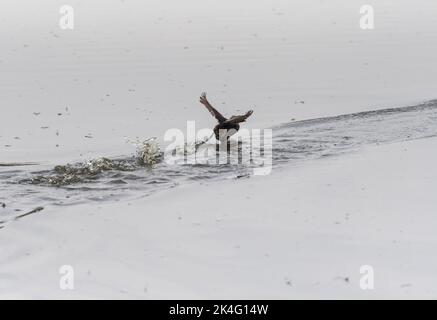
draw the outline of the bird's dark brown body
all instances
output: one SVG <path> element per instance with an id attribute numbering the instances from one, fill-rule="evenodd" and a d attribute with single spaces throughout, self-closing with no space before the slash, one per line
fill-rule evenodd
<path id="1" fill-rule="evenodd" d="M 250 109 L 246 114 L 237 116 L 233 116 L 228 119 L 218 112 L 209 102 L 206 98 L 206 94 L 203 92 L 200 98 L 200 101 L 217 120 L 219 122 L 214 128 L 214 134 L 217 140 L 228 141 L 233 134 L 237 133 L 240 128 L 239 123 L 244 122 L 254 112 Z"/>
<path id="2" fill-rule="evenodd" d="M 227 140 L 234 134 L 239 131 L 240 126 L 239 124 L 227 123 L 220 123 L 214 127 L 214 134 L 217 140 L 222 140 L 224 136 Z"/>

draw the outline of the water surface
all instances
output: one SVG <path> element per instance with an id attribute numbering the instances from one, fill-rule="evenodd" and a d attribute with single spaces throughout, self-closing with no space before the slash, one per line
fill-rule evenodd
<path id="1" fill-rule="evenodd" d="M 163 156 L 154 140 L 148 140 L 139 145 L 137 154 L 116 158 L 96 158 L 82 163 L 60 164 L 56 166 L 35 164 L 30 161 L 23 163 L 0 163 L 0 226 L 9 221 L 42 211 L 46 206 L 64 206 L 82 203 L 99 203 L 105 201 L 116 201 L 147 196 L 153 193 L 175 187 L 181 184 L 226 179 L 250 178 L 253 173 L 254 164 L 186 164 L 182 163 L 170 165 L 163 161 Z M 351 114 L 287 123 L 273 128 L 273 170 L 298 163 L 303 164 L 308 160 L 343 154 L 357 150 L 365 146 L 383 144 L 437 136 L 437 101 L 431 101 L 419 105 Z M 204 148 L 215 148 L 215 144 L 209 143 Z"/>

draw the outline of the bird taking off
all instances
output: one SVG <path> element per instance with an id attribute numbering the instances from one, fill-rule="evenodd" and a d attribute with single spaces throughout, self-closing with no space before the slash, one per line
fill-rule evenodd
<path id="1" fill-rule="evenodd" d="M 238 131 L 240 127 L 239 123 L 245 122 L 247 118 L 251 116 L 254 110 L 249 110 L 245 115 L 232 116 L 228 119 L 226 118 L 212 106 L 209 102 L 206 97 L 206 93 L 202 93 L 200 97 L 200 103 L 204 105 L 208 110 L 211 114 L 213 116 L 217 119 L 218 123 L 214 128 L 214 133 L 217 140 L 227 140 L 234 134 Z"/>

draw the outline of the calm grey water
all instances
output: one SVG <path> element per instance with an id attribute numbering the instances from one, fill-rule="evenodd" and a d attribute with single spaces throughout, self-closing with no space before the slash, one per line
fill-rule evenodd
<path id="1" fill-rule="evenodd" d="M 157 152 L 151 155 L 153 164 L 146 164 L 136 155 L 115 159 L 100 158 L 83 163 L 63 164 L 53 167 L 30 163 L 0 163 L 0 229 L 9 221 L 25 216 L 29 213 L 41 211 L 44 207 L 73 205 L 86 202 L 117 201 L 124 198 L 141 197 L 186 183 L 193 181 L 210 181 L 216 179 L 236 179 L 250 177 L 253 172 L 251 165 L 212 164 L 208 165 L 192 164 L 182 164 L 170 165 L 162 161 L 162 152 Z M 295 163 L 353 151 L 364 146 L 389 143 L 437 136 L 437 100 L 414 106 L 366 112 L 288 123 L 273 128 L 273 169 Z"/>

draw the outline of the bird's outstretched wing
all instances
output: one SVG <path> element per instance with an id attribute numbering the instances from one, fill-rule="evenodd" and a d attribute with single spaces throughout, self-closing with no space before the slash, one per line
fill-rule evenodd
<path id="1" fill-rule="evenodd" d="M 224 116 L 217 111 L 208 101 L 206 97 L 206 93 L 204 92 L 203 92 L 200 97 L 200 103 L 202 103 L 215 118 L 221 123 L 227 120 Z"/>
<path id="2" fill-rule="evenodd" d="M 253 110 L 249 110 L 246 114 L 237 116 L 233 116 L 229 119 L 224 122 L 227 123 L 236 124 L 238 123 L 245 122 L 247 118 L 251 116 L 253 114 Z"/>

